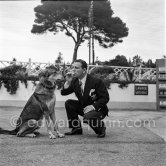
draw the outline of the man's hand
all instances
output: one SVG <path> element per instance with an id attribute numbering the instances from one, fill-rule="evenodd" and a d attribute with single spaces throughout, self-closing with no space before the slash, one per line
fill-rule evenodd
<path id="1" fill-rule="evenodd" d="M 66 77 L 66 81 L 64 85 L 64 88 L 68 88 L 70 85 L 73 78 L 73 73 L 71 72 L 69 72 L 67 73 L 65 79 Z"/>
<path id="2" fill-rule="evenodd" d="M 85 107 L 83 111 L 85 114 L 96 109 L 94 107 L 93 105 L 89 105 Z"/>

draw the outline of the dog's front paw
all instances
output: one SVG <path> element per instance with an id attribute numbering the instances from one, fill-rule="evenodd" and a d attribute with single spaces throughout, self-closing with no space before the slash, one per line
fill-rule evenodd
<path id="1" fill-rule="evenodd" d="M 60 138 L 64 138 L 66 136 L 63 134 L 59 133 L 58 136 Z"/>
<path id="2" fill-rule="evenodd" d="M 18 137 L 22 137 L 22 135 L 19 131 L 16 135 Z"/>
<path id="3" fill-rule="evenodd" d="M 28 135 L 32 138 L 36 138 L 37 136 L 37 135 L 33 133 Z"/>
<path id="4" fill-rule="evenodd" d="M 56 139 L 56 136 L 53 134 L 49 134 L 49 138 L 52 139 Z"/>

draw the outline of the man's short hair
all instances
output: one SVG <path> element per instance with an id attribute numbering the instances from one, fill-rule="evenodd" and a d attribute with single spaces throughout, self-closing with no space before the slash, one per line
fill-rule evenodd
<path id="1" fill-rule="evenodd" d="M 78 59 L 73 62 L 80 62 L 83 69 L 85 68 L 87 71 L 87 64 L 84 60 L 80 59 Z"/>

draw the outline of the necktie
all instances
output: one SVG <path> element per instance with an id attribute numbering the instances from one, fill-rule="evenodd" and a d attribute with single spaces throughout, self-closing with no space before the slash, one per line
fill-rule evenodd
<path id="1" fill-rule="evenodd" d="M 81 90 L 81 91 L 82 96 L 84 91 L 83 87 L 83 84 L 80 80 L 79 83 Z"/>

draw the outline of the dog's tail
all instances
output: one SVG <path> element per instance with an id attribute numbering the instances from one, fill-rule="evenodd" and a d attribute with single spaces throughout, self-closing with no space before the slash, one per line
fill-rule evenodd
<path id="1" fill-rule="evenodd" d="M 0 134 L 12 135 L 16 135 L 17 134 L 16 129 L 12 130 L 5 130 L 1 128 L 0 129 Z"/>

